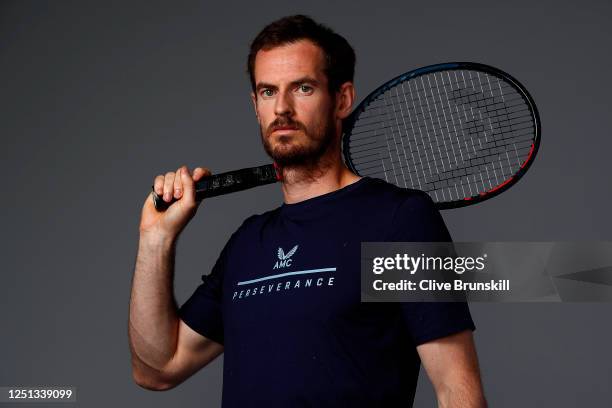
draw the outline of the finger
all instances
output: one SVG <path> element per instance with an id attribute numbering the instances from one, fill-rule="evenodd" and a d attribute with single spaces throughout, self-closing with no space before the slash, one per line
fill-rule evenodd
<path id="1" fill-rule="evenodd" d="M 159 196 L 162 196 L 163 194 L 164 176 L 162 175 L 158 175 L 154 180 L 154 189 L 155 193 Z"/>
<path id="2" fill-rule="evenodd" d="M 193 180 L 196 181 L 197 181 L 206 176 L 210 175 L 210 171 L 208 169 L 200 167 L 196 167 L 193 172 Z"/>
<path id="3" fill-rule="evenodd" d="M 195 193 L 194 182 L 191 176 L 187 167 L 184 166 L 180 169 L 182 170 L 180 175 L 182 183 L 183 191 L 183 200 L 186 202 L 184 203 L 189 205 L 195 203 Z"/>
<path id="4" fill-rule="evenodd" d="M 169 202 L 170 202 L 173 196 L 173 188 L 175 176 L 175 172 L 169 172 L 165 174 L 164 182 L 164 186 L 163 197 L 164 201 Z"/>
<path id="5" fill-rule="evenodd" d="M 183 193 L 182 179 L 181 174 L 182 172 L 186 171 L 186 170 L 185 166 L 181 166 L 183 167 L 178 168 L 174 179 L 173 188 L 173 194 L 174 198 L 178 199 L 182 197 Z"/>

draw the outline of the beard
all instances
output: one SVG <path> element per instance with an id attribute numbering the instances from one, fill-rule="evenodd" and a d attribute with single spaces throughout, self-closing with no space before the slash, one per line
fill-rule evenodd
<path id="1" fill-rule="evenodd" d="M 295 121 L 286 116 L 281 116 L 274 120 L 265 130 L 260 125 L 260 130 L 263 146 L 269 157 L 273 159 L 275 163 L 282 167 L 290 168 L 295 167 L 317 167 L 335 139 L 335 131 L 333 110 L 331 108 L 322 122 L 309 128 L 299 121 Z M 276 144 L 273 146 L 271 140 L 272 133 L 279 127 L 291 127 L 302 133 L 306 140 L 301 144 L 301 140 L 295 140 L 298 136 L 280 136 Z"/>

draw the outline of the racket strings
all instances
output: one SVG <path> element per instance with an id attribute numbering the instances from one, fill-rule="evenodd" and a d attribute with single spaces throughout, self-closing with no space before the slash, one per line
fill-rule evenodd
<path id="1" fill-rule="evenodd" d="M 522 97 L 509 99 L 503 96 L 504 91 L 508 92 L 514 89 L 512 86 L 506 84 L 492 91 L 493 95 L 484 95 L 484 100 L 482 92 L 461 93 L 461 91 L 458 92 L 459 96 L 448 97 L 448 101 L 452 103 L 457 103 L 464 104 L 474 98 L 471 102 L 482 107 L 487 106 L 492 104 L 487 103 L 487 99 L 496 100 L 495 93 L 499 93 L 501 97 L 498 102 L 508 104 L 513 99 L 522 99 Z M 425 89 L 410 85 L 409 91 L 418 97 L 421 103 L 414 106 L 420 108 L 428 105 L 432 101 L 438 101 L 440 96 L 447 96 L 449 94 L 444 95 L 440 92 L 439 94 L 435 94 L 435 87 Z M 394 94 L 387 95 L 387 100 L 393 103 L 402 102 L 406 102 L 404 95 Z M 370 105 L 383 104 L 386 100 L 378 99 L 369 103 Z M 408 83 L 398 85 L 402 87 L 408 87 Z M 454 92 L 457 93 L 456 89 Z"/>
<path id="2" fill-rule="evenodd" d="M 523 145 L 518 147 L 515 143 L 503 145 L 499 147 L 498 151 L 487 154 L 483 154 L 476 158 L 469 159 L 472 165 L 468 165 L 447 170 L 441 169 L 443 170 L 437 173 L 438 176 L 444 176 L 446 172 L 453 171 L 457 172 L 462 171 L 466 171 L 473 168 L 480 169 L 477 165 L 484 164 L 488 158 L 494 156 L 498 157 L 500 153 L 505 153 L 510 149 L 503 149 L 503 147 L 516 147 L 515 155 L 519 168 L 521 164 L 521 156 L 528 154 L 531 147 L 531 138 Z M 367 156 L 378 156 L 377 158 L 362 161 L 362 164 L 373 163 L 378 163 L 379 161 L 379 154 L 375 153 Z M 378 164 L 367 167 L 362 167 L 363 170 L 370 168 L 374 168 L 378 167 Z M 412 167 L 414 173 L 415 172 L 421 169 L 417 166 Z M 403 168 L 409 168 L 408 166 Z"/>
<path id="3" fill-rule="evenodd" d="M 478 139 L 481 147 L 491 144 L 495 146 L 496 142 L 511 139 L 518 139 L 524 135 L 528 135 L 530 140 L 532 140 L 533 125 L 531 120 L 525 120 L 527 121 L 517 122 L 510 125 L 500 127 L 500 129 L 505 128 L 514 132 L 511 136 L 495 139 L 488 140 L 487 135 L 484 135 L 484 143 L 482 143 L 482 139 Z M 352 153 L 357 153 L 359 152 L 358 148 L 376 143 L 376 141 L 372 141 L 371 138 L 365 138 L 365 143 L 354 143 Z M 476 132 L 479 131 L 486 133 L 486 129 L 482 127 L 466 127 L 465 129 Z M 441 127 L 442 130 L 448 130 L 449 134 L 457 133 L 457 129 L 450 129 L 447 127 Z M 381 129 L 391 129 L 391 126 L 381 126 Z M 425 141 L 421 143 L 415 143 L 415 145 L 424 145 Z M 518 127 L 518 125 L 526 125 L 523 127 Z M 451 143 L 458 143 L 455 141 L 451 141 Z M 524 130 L 523 134 L 519 133 Z"/>
<path id="4" fill-rule="evenodd" d="M 465 133 L 466 131 L 470 137 L 473 145 L 473 134 L 482 131 L 486 142 L 490 142 L 487 139 L 487 131 L 486 126 L 483 122 L 479 123 L 476 119 L 472 121 L 468 120 L 464 122 L 462 129 Z M 505 123 L 515 118 L 509 118 L 509 115 L 505 114 L 507 118 L 504 120 L 499 121 L 497 128 L 503 132 L 505 127 L 515 127 L 522 123 L 515 120 L 510 123 Z M 440 126 L 440 130 L 447 130 L 451 134 L 458 131 L 455 126 L 453 130 L 446 126 Z M 422 128 L 425 127 L 425 132 L 429 131 L 426 126 L 417 126 L 417 128 L 422 134 Z M 496 133 L 494 128 L 490 125 L 492 134 Z M 474 122 L 474 126 L 467 125 Z M 437 140 L 437 135 L 435 132 L 434 136 Z M 446 144 L 445 138 L 441 140 Z M 433 117 L 429 117 L 430 121 L 432 121 Z M 440 146 L 439 143 L 434 146 Z M 438 115 L 438 119 L 442 116 Z M 504 126 L 500 125 L 504 122 Z M 482 142 L 478 143 L 482 146 Z M 456 144 L 459 144 L 458 139 Z M 431 142 L 431 136 L 430 139 L 430 144 Z"/>
<path id="5" fill-rule="evenodd" d="M 518 118 L 523 118 L 525 114 L 529 114 L 529 109 L 526 107 L 522 98 L 517 98 L 521 101 L 513 105 L 505 104 L 496 109 L 489 109 L 489 105 L 486 110 L 478 111 L 481 121 L 483 113 L 487 114 L 489 121 L 493 118 L 503 118 L 507 121 Z M 361 130 L 353 132 L 351 137 L 361 134 L 369 132 L 368 126 L 376 127 L 388 123 L 387 114 L 377 114 L 375 115 L 369 115 L 362 118 L 360 116 L 360 122 Z M 435 120 L 447 120 L 447 114 L 453 114 L 456 112 L 452 112 L 441 110 L 441 113 L 436 112 Z M 465 115 L 464 119 L 466 123 L 477 123 L 479 118 L 469 118 Z M 408 123 L 413 124 L 423 125 L 417 120 L 412 120 Z M 393 105 L 387 105 L 379 107 L 385 109 L 389 107 L 393 107 Z M 519 107 L 525 109 L 514 109 L 512 108 Z M 495 115 L 491 115 L 492 111 L 497 113 Z M 419 119 L 419 113 L 414 119 Z M 513 110 L 508 113 L 508 108 Z M 359 137 L 355 137 L 355 140 L 359 140 Z"/>
<path id="6" fill-rule="evenodd" d="M 488 73 L 463 70 L 448 70 L 423 75 L 397 84 L 383 92 L 363 110 L 353 125 L 349 147 L 352 162 L 359 174 L 383 178 L 399 186 L 427 191 L 435 201 L 450 201 L 477 195 L 500 186 L 520 169 L 529 154 L 535 132 L 531 112 L 522 95 L 510 83 Z"/>
<path id="7" fill-rule="evenodd" d="M 513 159 L 509 153 L 505 152 L 505 160 L 496 162 L 495 161 L 491 162 L 491 167 L 474 166 L 459 168 L 461 169 L 452 169 L 445 172 L 441 172 L 432 177 L 426 184 L 431 184 L 437 182 L 441 182 L 441 185 L 445 186 L 449 183 L 443 183 L 453 177 L 468 176 L 476 174 L 482 174 L 483 172 L 487 173 L 487 177 L 486 180 L 491 180 L 495 179 L 497 184 L 495 186 L 502 183 L 503 181 L 498 179 L 496 170 L 500 170 L 499 176 L 503 176 L 505 171 L 504 163 L 503 161 L 507 161 L 509 167 L 513 167 L 511 162 Z M 418 174 L 422 169 L 410 168 L 404 165 L 402 169 L 411 169 L 407 173 Z M 369 168 L 377 168 L 379 171 L 371 173 L 370 175 L 387 173 L 390 170 L 380 170 L 379 166 L 372 166 Z M 494 173 L 488 174 L 488 173 L 490 168 Z M 523 151 L 521 153 L 527 153 L 529 149 L 526 148 L 527 152 Z M 499 169 L 495 166 L 499 164 Z M 498 155 L 497 158 L 501 158 Z M 490 186 L 492 189 L 494 186 Z"/>

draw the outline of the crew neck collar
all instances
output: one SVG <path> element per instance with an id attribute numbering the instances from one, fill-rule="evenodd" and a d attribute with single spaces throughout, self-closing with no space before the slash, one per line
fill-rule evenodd
<path id="1" fill-rule="evenodd" d="M 366 176 L 350 184 L 336 190 L 326 193 L 292 204 L 283 203 L 279 209 L 280 209 L 281 214 L 291 214 L 305 210 L 332 200 L 336 200 L 353 191 L 363 185 L 369 182 L 371 178 Z"/>

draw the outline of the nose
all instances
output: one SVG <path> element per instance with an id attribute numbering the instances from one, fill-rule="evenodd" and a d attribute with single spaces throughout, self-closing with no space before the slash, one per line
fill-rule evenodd
<path id="1" fill-rule="evenodd" d="M 275 114 L 279 116 L 291 116 L 293 113 L 293 101 L 290 93 L 284 92 L 279 92 L 275 100 Z"/>

